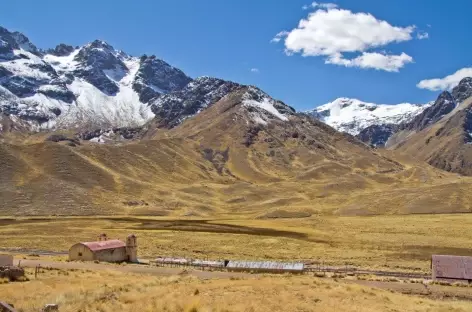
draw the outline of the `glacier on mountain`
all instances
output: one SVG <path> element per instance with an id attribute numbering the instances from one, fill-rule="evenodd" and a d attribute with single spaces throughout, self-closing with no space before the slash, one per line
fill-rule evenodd
<path id="1" fill-rule="evenodd" d="M 433 103 L 422 104 L 424 105 L 405 103 L 391 105 L 370 103 L 361 101 L 357 99 L 343 98 L 338 98 L 332 102 L 319 106 L 312 110 L 305 112 L 308 114 L 326 123 L 339 131 L 345 132 L 353 135 L 357 135 L 363 130 L 374 125 L 395 125 L 412 120 L 416 116 L 422 112 Z"/>

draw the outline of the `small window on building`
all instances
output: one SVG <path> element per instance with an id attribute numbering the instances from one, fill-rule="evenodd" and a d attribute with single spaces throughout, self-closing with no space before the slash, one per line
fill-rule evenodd
<path id="1" fill-rule="evenodd" d="M 80 258 L 82 256 L 82 252 L 79 252 L 78 255 Z"/>

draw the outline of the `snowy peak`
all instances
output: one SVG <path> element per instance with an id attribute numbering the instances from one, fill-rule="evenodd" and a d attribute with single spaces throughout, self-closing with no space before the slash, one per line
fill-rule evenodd
<path id="1" fill-rule="evenodd" d="M 144 56 L 140 58 L 130 56 L 102 40 L 96 40 L 77 48 L 64 44 L 60 44 L 54 48 L 40 52 L 24 35 L 0 28 L 0 112 L 7 118 L 29 124 L 32 130 L 83 127 L 87 128 L 140 126 L 152 119 L 154 116 L 147 102 L 161 94 L 180 90 L 191 81 L 184 73 L 154 56 L 150 57 Z"/>
<path id="2" fill-rule="evenodd" d="M 74 57 L 74 61 L 78 63 L 74 73 L 78 77 L 82 78 L 96 87 L 105 94 L 110 95 L 114 95 L 120 90 L 116 82 L 121 80 L 128 72 L 128 69 L 124 63 L 125 60 L 129 58 L 124 52 L 115 50 L 112 46 L 105 42 L 100 40 L 96 40 L 81 48 Z"/>
<path id="3" fill-rule="evenodd" d="M 0 119 L 8 118 L 10 122 L 29 126 L 31 130 L 68 129 L 90 130 L 129 127 L 139 127 L 154 119 L 153 126 L 170 128 L 175 127 L 188 118 L 194 116 L 235 91 L 242 90 L 238 95 L 238 107 L 245 116 L 251 116 L 247 121 L 266 124 L 272 120 L 287 120 L 288 116 L 294 113 L 293 108 L 273 99 L 258 88 L 245 86 L 232 82 L 210 77 L 201 77 L 194 80 L 179 69 L 154 56 L 133 57 L 102 40 L 96 40 L 80 47 L 74 47 L 61 43 L 53 49 L 40 51 L 23 35 L 0 28 Z"/>
<path id="4" fill-rule="evenodd" d="M 25 36 L 0 28 L 0 112 L 9 119 L 29 125 L 31 130 L 83 128 L 87 130 L 100 128 L 135 127 L 141 126 L 156 117 L 158 124 L 167 127 L 175 127 L 184 120 L 197 114 L 223 97 L 242 86 L 236 83 L 209 77 L 202 77 L 194 80 L 179 69 L 154 56 L 133 57 L 115 48 L 103 40 L 97 40 L 76 48 L 66 44 L 60 44 L 53 49 L 38 52 Z"/>
<path id="5" fill-rule="evenodd" d="M 395 105 L 379 104 L 364 102 L 357 99 L 343 98 L 339 98 L 331 102 L 320 106 L 308 112 L 307 113 L 340 131 L 349 133 L 353 135 L 358 135 L 364 129 L 373 125 L 397 124 L 409 121 L 429 106 L 429 104 L 423 105 L 404 103 Z"/>

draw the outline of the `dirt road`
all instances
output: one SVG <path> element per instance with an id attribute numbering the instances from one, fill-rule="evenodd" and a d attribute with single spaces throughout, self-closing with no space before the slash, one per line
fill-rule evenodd
<path id="1" fill-rule="evenodd" d="M 111 270 L 115 271 L 133 273 L 154 275 L 157 276 L 169 276 L 186 274 L 195 276 L 202 279 L 227 278 L 235 277 L 246 278 L 254 277 L 256 275 L 245 273 L 213 271 L 200 271 L 187 268 L 153 267 L 155 266 L 129 264 L 125 265 L 106 264 L 87 262 L 64 262 L 44 260 L 35 260 L 15 259 L 15 265 L 19 265 L 22 267 L 28 267 L 32 268 L 38 266 L 59 269 L 72 269 L 95 270 Z"/>

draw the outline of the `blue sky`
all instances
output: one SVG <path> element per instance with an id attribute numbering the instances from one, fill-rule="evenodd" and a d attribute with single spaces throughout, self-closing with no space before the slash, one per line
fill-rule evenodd
<path id="1" fill-rule="evenodd" d="M 472 1 L 456 0 L 447 4 L 443 1 L 409 0 L 382 1 L 374 0 L 344 0 L 332 1 L 336 6 L 317 6 L 302 0 L 241 0 L 235 1 L 213 0 L 169 0 L 165 1 L 147 0 L 86 0 L 76 1 L 54 0 L 24 0 L 20 1 L 3 1 L 0 13 L 0 26 L 23 32 L 33 43 L 42 48 L 54 47 L 58 43 L 81 45 L 96 39 L 102 39 L 132 55 L 155 54 L 193 77 L 208 75 L 258 86 L 273 96 L 300 110 L 306 110 L 333 100 L 338 97 L 352 97 L 371 102 L 393 104 L 402 102 L 423 103 L 435 99 L 440 89 L 449 87 L 458 80 L 457 75 L 438 81 L 425 82 L 423 86 L 432 90 L 418 88 L 417 84 L 423 79 L 443 78 L 461 69 L 472 66 L 472 43 L 469 31 L 471 24 Z M 370 58 L 359 58 L 364 51 L 369 56 L 379 56 L 381 61 L 399 56 L 398 62 L 390 66 L 373 65 Z M 309 28 L 293 32 L 301 19 L 308 19 Z M 353 37 L 363 37 L 360 49 L 358 40 L 353 42 L 345 35 L 352 32 Z M 287 31 L 277 43 L 271 41 L 280 31 Z M 358 13 L 368 13 L 375 17 L 374 22 L 367 20 Z M 346 10 L 342 17 L 333 22 L 340 14 L 339 9 Z M 421 40 L 416 37 L 426 33 L 429 37 Z M 317 14 L 310 21 L 307 14 Z M 372 66 L 385 67 L 377 71 Z M 468 68 L 461 75 L 469 74 Z M 376 24 L 375 20 L 387 22 Z"/>

